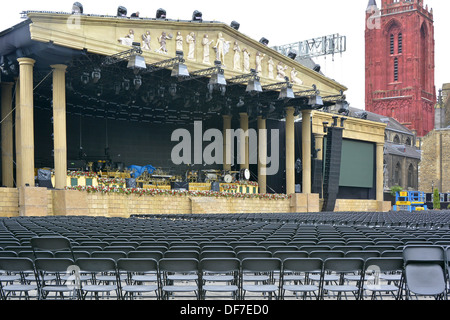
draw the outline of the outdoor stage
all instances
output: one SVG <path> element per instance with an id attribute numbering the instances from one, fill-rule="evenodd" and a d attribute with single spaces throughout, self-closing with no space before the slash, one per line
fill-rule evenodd
<path id="1" fill-rule="evenodd" d="M 391 208 L 383 199 L 383 153 L 385 124 L 346 116 L 345 86 L 277 51 L 240 33 L 236 28 L 222 23 L 202 21 L 198 23 L 178 20 L 27 11 L 23 22 L 0 34 L 2 64 L 2 179 L 0 216 L 84 215 L 127 216 L 134 214 L 167 213 L 320 212 L 324 204 L 333 211 L 387 211 Z M 115 167 L 123 175 L 124 167 L 149 165 L 160 171 L 165 182 L 155 184 L 157 173 L 130 186 L 120 177 L 120 185 L 105 183 L 105 179 L 118 179 L 114 176 L 104 176 L 106 166 Z M 214 177 L 192 177 L 187 173 L 193 170 L 207 175 L 213 172 Z M 173 183 L 190 184 L 189 193 L 173 187 Z M 39 180 L 39 168 L 51 173 L 51 179 Z M 331 138 L 333 130 L 341 134 L 336 145 Z M 225 45 L 234 44 L 234 52 L 224 50 Z M 230 180 L 229 173 L 241 175 Z M 340 148 L 326 151 L 333 145 Z"/>

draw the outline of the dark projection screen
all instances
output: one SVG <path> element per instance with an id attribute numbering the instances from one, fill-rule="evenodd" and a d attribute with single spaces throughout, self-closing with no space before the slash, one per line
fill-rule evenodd
<path id="1" fill-rule="evenodd" d="M 371 188 L 374 186 L 375 155 L 375 146 L 370 143 L 344 139 L 343 141 L 342 150 L 340 182 L 340 186 L 350 187 Z"/>

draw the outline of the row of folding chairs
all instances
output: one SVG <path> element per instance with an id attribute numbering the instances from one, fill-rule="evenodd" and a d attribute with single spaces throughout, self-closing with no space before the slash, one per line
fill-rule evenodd
<path id="1" fill-rule="evenodd" d="M 248 256 L 241 259 L 234 257 L 222 257 L 197 259 L 193 258 L 159 258 L 90 257 L 73 259 L 69 258 L 39 258 L 33 259 L 22 257 L 0 258 L 0 285 L 2 298 L 30 298 L 30 292 L 34 292 L 37 299 L 45 299 L 52 293 L 61 298 L 86 299 L 88 294 L 97 299 L 148 298 L 147 293 L 153 293 L 155 299 L 185 298 L 187 293 L 194 294 L 190 298 L 201 299 L 216 297 L 238 299 L 253 298 L 260 299 L 266 297 L 270 299 L 301 298 L 305 299 L 348 298 L 358 299 L 383 297 L 389 292 L 391 299 L 409 299 L 424 296 L 430 296 L 440 299 L 447 299 L 448 283 L 448 249 L 437 246 L 413 246 L 404 248 L 403 257 L 352 256 L 332 255 L 328 252 L 319 252 L 305 256 L 297 256 L 283 252 L 278 256 Z"/>
<path id="2" fill-rule="evenodd" d="M 0 269 L 8 274 L 0 276 L 1 299 L 85 299 L 89 298 L 96 299 L 214 299 L 218 298 L 227 299 L 336 299 L 347 298 L 359 300 L 364 298 L 363 291 L 380 292 L 390 291 L 396 299 L 400 298 L 401 280 L 402 258 L 373 258 L 366 260 L 358 258 L 330 258 L 325 260 L 318 258 L 289 258 L 284 260 L 273 258 L 248 258 L 241 260 L 234 258 L 208 258 L 200 260 L 188 258 L 139 259 L 127 258 L 116 260 L 105 258 L 80 258 L 75 261 L 67 258 L 39 258 L 34 261 L 27 258 L 0 258 Z M 397 285 L 385 286 L 365 281 L 367 265 L 372 266 L 376 265 L 382 273 L 401 272 Z"/>

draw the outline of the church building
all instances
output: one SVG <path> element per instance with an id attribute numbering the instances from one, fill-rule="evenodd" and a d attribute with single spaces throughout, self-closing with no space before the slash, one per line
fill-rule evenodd
<path id="1" fill-rule="evenodd" d="M 382 0 L 381 7 L 378 6 L 376 0 L 370 0 L 366 12 L 366 28 L 365 32 L 366 58 L 366 74 L 365 103 L 367 111 L 394 118 L 400 123 L 417 132 L 417 137 L 423 137 L 434 128 L 434 108 L 436 101 L 434 53 L 435 49 L 434 38 L 433 11 L 423 4 L 423 0 Z"/>

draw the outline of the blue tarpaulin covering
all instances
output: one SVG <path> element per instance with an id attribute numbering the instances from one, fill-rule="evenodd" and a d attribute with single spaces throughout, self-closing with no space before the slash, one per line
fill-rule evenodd
<path id="1" fill-rule="evenodd" d="M 152 165 L 140 166 L 133 165 L 126 168 L 131 171 L 131 177 L 135 179 L 139 178 L 146 170 L 149 174 L 154 174 L 152 173 L 156 170 Z"/>

